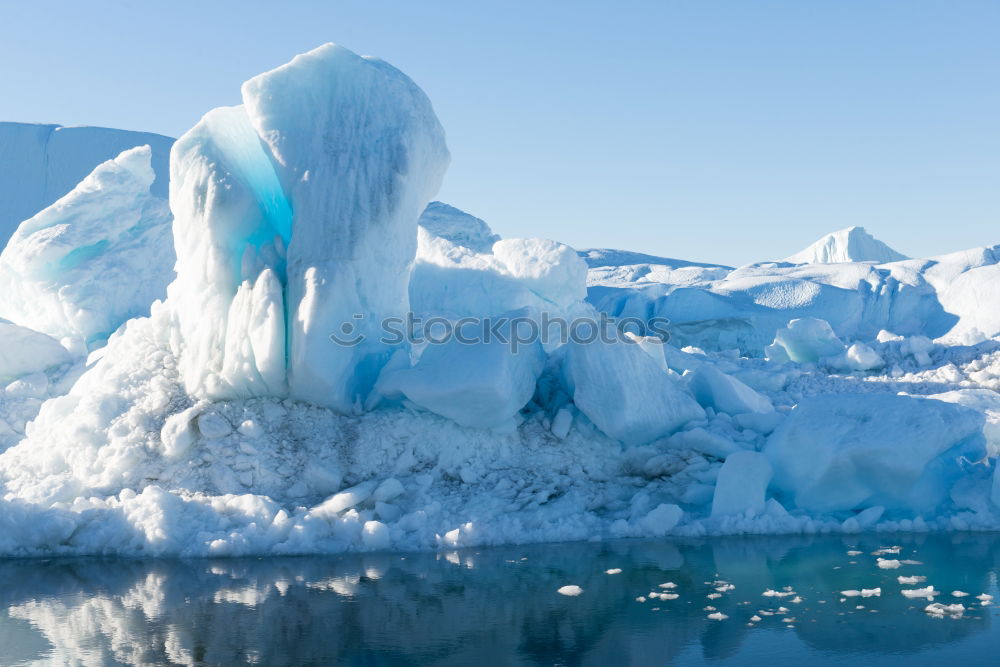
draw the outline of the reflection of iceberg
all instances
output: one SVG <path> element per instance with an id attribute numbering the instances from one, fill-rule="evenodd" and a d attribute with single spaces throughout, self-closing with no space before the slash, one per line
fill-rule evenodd
<path id="1" fill-rule="evenodd" d="M 253 662 L 260 664 L 330 664 L 348 659 L 368 663 L 472 664 L 489 654 L 509 664 L 680 664 L 698 654 L 708 660 L 739 655 L 749 637 L 781 626 L 780 615 L 750 628 L 745 623 L 760 608 L 794 607 L 796 637 L 824 655 L 910 653 L 943 646 L 989 629 L 989 610 L 976 610 L 958 623 L 929 618 L 896 591 L 895 572 L 878 571 L 871 552 L 889 543 L 884 536 L 856 537 L 733 538 L 678 543 L 624 542 L 517 547 L 432 554 L 374 554 L 328 558 L 196 561 L 72 560 L 0 562 L 0 579 L 8 583 L 0 593 L 0 635 L 8 640 L 0 651 L 28 660 L 85 664 L 173 664 Z M 983 535 L 890 538 L 924 562 L 919 569 L 940 589 L 982 592 L 1000 563 L 1000 537 Z M 863 613 L 837 601 L 839 589 L 881 583 L 884 595 L 866 600 Z M 730 618 L 723 622 L 708 621 L 702 608 L 713 581 L 720 578 L 736 587 L 711 603 Z M 634 597 L 673 581 L 682 597 L 665 613 L 670 602 L 637 602 Z M 800 603 L 763 597 L 762 591 L 789 586 L 804 598 Z M 556 589 L 570 583 L 583 587 L 584 594 L 574 599 L 556 595 Z M 609 568 L 621 568 L 622 574 L 606 575 Z M 36 630 L 26 635 L 24 621 Z"/>

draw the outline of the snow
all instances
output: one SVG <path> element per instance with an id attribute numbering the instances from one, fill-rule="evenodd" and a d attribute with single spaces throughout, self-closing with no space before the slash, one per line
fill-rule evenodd
<path id="1" fill-rule="evenodd" d="M 783 262 L 794 264 L 827 264 L 851 262 L 867 262 L 886 263 L 909 259 L 872 236 L 862 227 L 854 226 L 826 235 L 807 248 L 783 260 Z"/>
<path id="2" fill-rule="evenodd" d="M 156 198 L 166 199 L 168 184 L 168 159 L 173 139 L 157 134 L 96 127 L 70 127 L 26 123 L 0 122 L 0 203 L 0 248 L 5 244 L 21 222 L 50 206 L 69 192 L 100 164 L 131 148 L 148 144 L 152 149 L 152 166 L 157 176 L 150 189 Z"/>
<path id="3" fill-rule="evenodd" d="M 3 299 L 0 326 L 0 555 L 119 554 L 141 556 L 225 556 L 455 548 L 489 544 L 728 534 L 997 530 L 1000 525 L 1000 324 L 992 313 L 1000 254 L 993 247 L 915 260 L 863 259 L 849 241 L 838 246 L 856 261 L 833 264 L 758 264 L 736 269 L 622 251 L 574 249 L 549 239 L 500 239 L 484 221 L 433 199 L 448 160 L 442 132 L 427 99 L 412 81 L 386 64 L 328 44 L 246 84 L 241 105 L 211 110 L 173 146 L 169 214 L 157 199 L 156 148 L 114 153 L 63 199 L 25 222 L 0 259 Z M 670 319 L 666 337 L 627 333 L 603 342 L 514 336 L 488 341 L 433 337 L 468 318 L 517 319 L 516 332 L 561 318 L 599 327 L 625 317 Z M 381 337 L 383 320 L 410 316 L 437 324 L 391 341 Z M 890 548 L 876 552 L 871 571 L 915 565 Z M 766 593 L 801 602 L 792 590 Z M 673 591 L 647 599 L 677 599 Z"/>
<path id="4" fill-rule="evenodd" d="M 150 303 L 165 296 L 167 284 L 173 279 L 174 256 L 170 236 L 170 215 L 165 201 L 150 193 L 155 177 L 151 164 L 152 152 L 148 145 L 128 150 L 99 166 L 69 193 L 33 217 L 21 223 L 0 255 L 0 291 L 5 295 L 0 305 L 0 316 L 57 338 L 74 338 L 86 343 L 104 340 L 126 320 L 148 313 Z"/>

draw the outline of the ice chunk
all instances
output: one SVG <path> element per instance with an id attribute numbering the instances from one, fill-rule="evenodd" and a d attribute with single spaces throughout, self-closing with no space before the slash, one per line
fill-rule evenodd
<path id="1" fill-rule="evenodd" d="M 781 494 L 800 508 L 817 513 L 864 508 L 880 505 L 888 509 L 906 509 L 917 512 L 933 511 L 947 495 L 953 481 L 961 474 L 960 459 L 980 460 L 985 454 L 981 415 L 969 409 L 937 401 L 902 396 L 880 394 L 876 395 L 823 395 L 804 400 L 768 439 L 763 451 L 774 468 L 774 484 Z"/>
<path id="2" fill-rule="evenodd" d="M 70 337 L 88 342 L 105 339 L 126 320 L 149 312 L 150 303 L 165 296 L 167 284 L 173 279 L 174 254 L 170 237 L 170 214 L 164 200 L 150 194 L 154 176 L 149 145 L 122 152 L 119 156 L 100 165 L 71 192 L 18 227 L 0 257 L 0 316 L 57 338 Z"/>
<path id="3" fill-rule="evenodd" d="M 683 517 L 683 510 L 675 504 L 660 504 L 643 518 L 639 520 L 639 524 L 646 534 L 661 537 L 667 534 L 674 529 Z"/>
<path id="4" fill-rule="evenodd" d="M 775 334 L 774 348 L 781 348 L 790 360 L 799 363 L 812 363 L 817 362 L 823 358 L 837 355 L 844 351 L 845 346 L 836 335 L 828 322 L 824 320 L 811 317 L 790 320 L 786 328 L 777 330 Z M 768 353 L 769 358 L 773 355 L 770 347 Z"/>
<path id="5" fill-rule="evenodd" d="M 642 444 L 667 436 L 687 423 L 704 417 L 704 412 L 689 394 L 657 366 L 655 362 L 635 344 L 625 342 L 607 343 L 596 341 L 590 344 L 573 343 L 567 344 L 564 372 L 577 408 L 608 436 L 629 444 Z"/>
<path id="6" fill-rule="evenodd" d="M 705 363 L 685 376 L 695 398 L 704 407 L 711 407 L 717 411 L 735 415 L 751 413 L 762 414 L 774 413 L 774 409 L 770 400 L 738 380 Z"/>
<path id="7" fill-rule="evenodd" d="M 409 287 L 410 298 L 414 312 L 454 317 L 483 317 L 527 307 L 554 318 L 570 318 L 578 314 L 592 314 L 582 304 L 586 294 L 587 265 L 569 246 L 545 239 L 508 239 L 497 242 L 487 250 L 473 249 L 434 235 L 421 227 L 418 234 L 418 250 Z M 568 332 L 553 328 L 555 343 L 546 349 L 555 349 Z"/>
<path id="8" fill-rule="evenodd" d="M 519 345 L 515 351 L 510 335 L 511 327 L 507 327 L 508 336 L 468 344 L 454 336 L 440 344 L 428 344 L 413 368 L 387 370 L 378 383 L 378 392 L 387 395 L 402 394 L 413 403 L 465 426 L 488 428 L 510 426 L 515 415 L 531 398 L 544 363 L 544 355 L 540 342 Z"/>
<path id="9" fill-rule="evenodd" d="M 500 240 L 499 236 L 494 234 L 486 222 L 457 208 L 444 203 L 435 201 L 428 205 L 419 219 L 419 226 L 432 235 L 446 240 L 455 245 L 470 249 L 478 253 L 490 253 L 494 243 Z"/>
<path id="10" fill-rule="evenodd" d="M 380 323 L 388 316 L 402 317 L 409 309 L 408 292 L 409 272 L 416 250 L 417 220 L 439 187 L 449 159 L 443 131 L 426 96 L 408 77 L 381 60 L 361 57 L 344 48 L 329 43 L 244 83 L 242 93 L 250 123 L 264 144 L 292 214 L 292 232 L 287 251 L 288 377 L 292 396 L 346 412 L 367 395 L 392 350 L 380 340 Z M 351 335 L 368 335 L 355 345 L 331 345 L 330 335 L 352 324 Z"/>
<path id="11" fill-rule="evenodd" d="M 379 521 L 365 521 L 362 530 L 362 540 L 365 547 L 371 550 L 381 550 L 388 549 L 391 545 L 391 538 L 389 529 L 387 525 Z"/>
<path id="12" fill-rule="evenodd" d="M 860 342 L 853 344 L 842 353 L 827 360 L 828 365 L 836 369 L 846 371 L 869 371 L 884 367 L 885 363 L 881 356 L 869 346 Z"/>
<path id="13" fill-rule="evenodd" d="M 711 516 L 717 518 L 732 515 L 744 515 L 755 516 L 764 512 L 766 500 L 766 492 L 772 476 L 772 468 L 765 456 L 759 452 L 739 451 L 731 454 L 727 457 L 719 473 L 713 498 Z"/>
<path id="14" fill-rule="evenodd" d="M 558 589 L 557 593 L 564 596 L 573 597 L 580 596 L 584 591 L 580 586 L 574 585 L 567 585 Z"/>
<path id="15" fill-rule="evenodd" d="M 58 341 L 44 334 L 16 324 L 0 319 L 0 382 L 7 382 L 28 374 L 46 370 L 71 361 L 72 356 Z"/>

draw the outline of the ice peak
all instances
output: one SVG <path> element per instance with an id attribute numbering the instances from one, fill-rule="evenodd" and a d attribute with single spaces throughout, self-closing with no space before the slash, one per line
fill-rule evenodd
<path id="1" fill-rule="evenodd" d="M 884 263 L 909 259 L 870 234 L 862 226 L 852 226 L 826 235 L 807 248 L 782 261 L 795 264 L 824 263 L 871 262 Z"/>

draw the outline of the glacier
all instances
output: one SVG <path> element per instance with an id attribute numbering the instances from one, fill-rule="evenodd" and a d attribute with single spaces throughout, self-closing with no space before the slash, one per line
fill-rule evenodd
<path id="1" fill-rule="evenodd" d="M 837 232 L 787 260 L 732 267 L 609 249 L 576 250 L 551 238 L 501 238 L 484 220 L 434 199 L 450 162 L 443 129 L 422 89 L 395 67 L 329 43 L 243 84 L 240 105 L 210 110 L 170 148 L 168 204 L 156 144 L 137 136 L 91 164 L 53 200 L 25 199 L 5 213 L 20 216 L 0 259 L 0 555 L 108 554 L 174 556 L 325 553 L 672 535 L 1000 529 L 1000 316 L 985 304 L 999 304 L 1000 246 L 909 260 L 857 227 Z M 0 185 L 44 191 L 49 177 L 36 169 Z M 35 159 L 44 141 L 33 139 L 8 149 Z M 607 324 L 666 322 L 666 329 L 632 331 Z M 588 325 L 595 338 L 580 340 L 578 323 Z"/>

